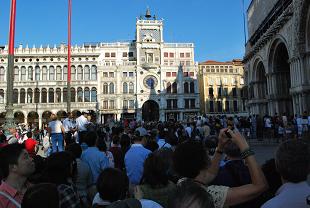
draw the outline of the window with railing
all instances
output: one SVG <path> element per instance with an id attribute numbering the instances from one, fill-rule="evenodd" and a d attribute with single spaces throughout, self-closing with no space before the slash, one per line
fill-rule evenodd
<path id="1" fill-rule="evenodd" d="M 232 93 L 235 98 L 237 95 L 237 88 L 233 87 L 235 88 L 232 88 Z"/>
<path id="2" fill-rule="evenodd" d="M 54 81 L 55 79 L 55 70 L 54 66 L 50 66 L 49 69 L 49 79 L 47 80 L 51 81 Z M 32 78 L 30 79 L 29 76 L 29 70 L 28 72 L 28 76 L 29 80 L 31 80 L 32 80 Z M 31 78 L 32 76 L 32 71 L 31 73 Z"/>
<path id="3" fill-rule="evenodd" d="M 25 103 L 26 99 L 26 93 L 25 89 L 22 88 L 20 91 L 20 99 L 19 103 Z"/>
<path id="4" fill-rule="evenodd" d="M 109 109 L 115 109 L 115 104 L 114 100 L 110 100 L 109 103 Z"/>
<path id="5" fill-rule="evenodd" d="M 175 94 L 177 93 L 177 84 L 175 81 L 172 85 L 172 93 Z"/>
<path id="6" fill-rule="evenodd" d="M 16 104 L 17 102 L 18 104 L 18 89 L 14 89 L 13 92 L 13 98 L 12 102 Z"/>
<path id="7" fill-rule="evenodd" d="M 84 80 L 90 80 L 90 68 L 87 64 L 84 68 Z"/>
<path id="8" fill-rule="evenodd" d="M 172 87 L 170 82 L 168 82 L 167 85 L 166 92 L 170 94 L 172 91 Z"/>
<path id="9" fill-rule="evenodd" d="M 125 81 L 123 84 L 123 93 L 126 94 L 128 93 L 128 85 Z"/>
<path id="10" fill-rule="evenodd" d="M 84 90 L 84 102 L 90 102 L 90 90 L 87 86 Z"/>
<path id="11" fill-rule="evenodd" d="M 217 108 L 218 112 L 222 112 L 223 111 L 222 106 L 222 102 L 221 101 L 217 101 Z"/>
<path id="12" fill-rule="evenodd" d="M 49 103 L 54 103 L 54 89 L 53 88 L 49 88 L 48 95 L 49 99 Z"/>
<path id="13" fill-rule="evenodd" d="M 5 68 L 4 67 L 0 67 L 0 81 L 5 81 Z"/>
<path id="14" fill-rule="evenodd" d="M 133 101 L 135 100 L 129 100 L 129 109 L 134 109 L 135 102 Z"/>
<path id="15" fill-rule="evenodd" d="M 238 103 L 235 99 L 233 102 L 233 104 L 234 112 L 238 112 L 239 111 L 238 107 Z"/>
<path id="16" fill-rule="evenodd" d="M 57 81 L 62 80 L 62 70 L 60 66 L 57 66 L 56 69 L 56 80 L 59 80 Z"/>
<path id="17" fill-rule="evenodd" d="M 77 90 L 77 96 L 78 102 L 83 102 L 83 91 L 81 87 L 80 86 Z"/>
<path id="18" fill-rule="evenodd" d="M 209 110 L 210 112 L 214 112 L 214 102 L 213 101 L 209 101 Z"/>
<path id="19" fill-rule="evenodd" d="M 190 82 L 190 93 L 195 93 L 195 86 L 194 82 Z"/>
<path id="20" fill-rule="evenodd" d="M 0 103 L 4 103 L 4 90 L 2 89 L 0 89 Z"/>
<path id="21" fill-rule="evenodd" d="M 123 100 L 123 109 L 128 109 L 128 100 Z"/>
<path id="22" fill-rule="evenodd" d="M 109 84 L 105 83 L 103 85 L 103 94 L 108 94 L 108 85 Z"/>
<path id="23" fill-rule="evenodd" d="M 44 87 L 41 92 L 41 103 L 47 103 L 47 91 Z"/>
<path id="24" fill-rule="evenodd" d="M 26 68 L 27 67 L 23 66 L 21 68 L 21 81 L 26 81 L 27 80 L 26 73 Z M 1 81 L 1 77 L 0 79 Z"/>
<path id="25" fill-rule="evenodd" d="M 19 81 L 19 68 L 18 67 L 14 67 L 14 81 Z"/>
<path id="26" fill-rule="evenodd" d="M 131 81 L 129 84 L 129 93 L 132 94 L 134 93 L 134 85 Z"/>
<path id="27" fill-rule="evenodd" d="M 196 107 L 195 103 L 195 99 L 190 99 L 190 108 L 193 109 Z"/>
<path id="28" fill-rule="evenodd" d="M 186 81 L 184 84 L 184 93 L 189 93 L 189 85 Z"/>
<path id="29" fill-rule="evenodd" d="M 105 100 L 103 102 L 103 109 L 108 109 L 108 102 L 109 101 Z"/>

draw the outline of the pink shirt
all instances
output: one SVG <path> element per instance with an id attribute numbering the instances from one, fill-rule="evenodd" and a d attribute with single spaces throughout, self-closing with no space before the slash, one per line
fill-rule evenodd
<path id="1" fill-rule="evenodd" d="M 20 193 L 15 189 L 5 182 L 3 180 L 0 186 L 0 191 L 5 193 L 12 197 L 14 199 L 19 203 L 21 204 L 22 199 L 24 195 L 24 193 Z M 0 196 L 0 208 L 16 208 L 16 206 L 12 203 L 5 197 L 1 195 Z"/>

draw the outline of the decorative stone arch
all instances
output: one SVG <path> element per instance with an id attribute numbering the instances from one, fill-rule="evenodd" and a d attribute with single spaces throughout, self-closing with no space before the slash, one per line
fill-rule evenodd
<path id="1" fill-rule="evenodd" d="M 29 126 L 33 126 L 33 125 L 38 127 L 39 125 L 39 116 L 37 112 L 33 111 L 32 111 L 28 113 L 27 118 L 27 122 L 31 125 Z"/>
<path id="2" fill-rule="evenodd" d="M 254 97 L 260 99 L 266 99 L 268 94 L 267 81 L 267 71 L 263 61 L 261 58 L 257 58 L 254 63 L 253 68 L 253 78 L 252 80 L 254 84 Z"/>
<path id="3" fill-rule="evenodd" d="M 270 74 L 269 79 L 271 80 L 268 82 L 271 86 L 270 91 L 272 101 L 269 106 L 272 110 L 273 113 L 278 113 L 281 115 L 284 113 L 293 113 L 293 104 L 292 97 L 290 94 L 290 89 L 292 85 L 291 78 L 291 69 L 289 61 L 291 58 L 290 49 L 287 43 L 283 37 L 279 35 L 274 39 L 270 45 L 268 52 L 268 66 Z"/>
<path id="4" fill-rule="evenodd" d="M 44 111 L 42 114 L 42 123 L 44 127 L 46 123 L 47 125 L 48 123 L 50 120 L 50 119 L 52 112 L 50 111 Z"/>
<path id="5" fill-rule="evenodd" d="M 58 119 L 62 120 L 66 118 L 67 117 L 67 113 L 65 111 L 61 110 L 59 111 L 58 111 L 56 115 L 57 115 Z"/>
<path id="6" fill-rule="evenodd" d="M 14 122 L 18 124 L 21 123 L 25 123 L 25 117 L 24 113 L 20 111 L 16 111 L 15 113 L 14 111 Z"/>
<path id="7" fill-rule="evenodd" d="M 252 81 L 256 81 L 258 80 L 257 73 L 258 68 L 261 63 L 263 67 L 264 67 L 265 73 L 266 75 L 267 73 L 267 66 L 266 68 L 264 61 L 262 60 L 264 60 L 261 56 L 257 56 L 254 60 L 252 66 L 253 66 L 251 75 L 252 75 L 251 79 Z"/>
<path id="8" fill-rule="evenodd" d="M 267 55 L 268 64 L 267 65 L 269 69 L 268 72 L 273 72 L 273 63 L 274 57 L 276 54 L 276 49 L 277 49 L 279 45 L 284 44 L 285 47 L 288 54 L 288 59 L 292 58 L 290 53 L 291 51 L 289 47 L 288 46 L 286 39 L 281 35 L 277 35 L 273 40 L 269 46 L 268 50 Z"/>

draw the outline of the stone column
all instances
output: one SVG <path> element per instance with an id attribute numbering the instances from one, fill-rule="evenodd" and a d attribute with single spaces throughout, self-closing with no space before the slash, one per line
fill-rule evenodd
<path id="1" fill-rule="evenodd" d="M 299 112 L 297 113 L 302 114 L 303 110 L 303 106 L 302 95 L 300 94 L 298 94 L 299 102 Z"/>
<path id="2" fill-rule="evenodd" d="M 61 94 L 61 98 L 60 103 L 63 103 L 63 94 L 64 96 L 63 92 L 63 88 L 59 88 L 61 89 L 61 93 L 59 94 Z M 84 88 L 83 90 L 83 103 L 84 101 Z"/>
<path id="3" fill-rule="evenodd" d="M 35 89 L 32 89 L 32 103 L 34 103 Z"/>
<path id="4" fill-rule="evenodd" d="M 42 127 L 42 114 L 39 110 L 38 114 L 39 116 L 39 127 L 38 125 L 39 129 Z"/>
<path id="5" fill-rule="evenodd" d="M 17 104 L 20 104 L 20 96 L 21 92 L 20 94 L 20 89 L 18 89 L 18 97 Z"/>
<path id="6" fill-rule="evenodd" d="M 183 121 L 184 117 L 183 112 L 182 110 L 179 114 L 179 120 Z"/>
<path id="7" fill-rule="evenodd" d="M 39 90 L 40 94 L 39 92 L 39 100 L 38 104 L 42 103 L 41 102 L 42 96 L 42 90 L 43 89 L 39 88 L 40 92 Z"/>
<path id="8" fill-rule="evenodd" d="M 301 97 L 302 95 L 302 114 L 304 111 L 308 111 L 307 100 L 306 94 L 304 93 L 302 93 Z"/>
<path id="9" fill-rule="evenodd" d="M 24 123 L 27 124 L 28 123 L 27 119 L 28 113 L 27 112 L 23 115 L 25 115 L 24 118 Z"/>

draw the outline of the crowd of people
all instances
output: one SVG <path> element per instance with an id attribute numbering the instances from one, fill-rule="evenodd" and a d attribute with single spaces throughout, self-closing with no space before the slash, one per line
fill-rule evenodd
<path id="1" fill-rule="evenodd" d="M 78 207 L 85 208 L 120 208 L 124 207 L 133 208 L 213 208 L 230 207 L 239 208 L 254 207 L 272 208 L 276 207 L 305 208 L 310 206 L 310 186 L 307 178 L 310 172 L 310 139 L 307 134 L 309 123 L 305 124 L 304 116 L 296 119 L 285 116 L 263 117 L 253 116 L 249 117 L 203 116 L 184 122 L 171 121 L 165 122 L 144 122 L 135 120 L 119 122 L 111 120 L 104 126 L 91 122 L 90 114 L 84 112 L 75 119 L 71 113 L 67 113 L 67 118 L 61 121 L 53 113 L 47 127 L 38 138 L 32 130 L 25 131 L 14 128 L 9 129 L 9 133 L 0 132 L 0 208 L 20 207 L 25 208 L 74 208 Z M 254 152 L 246 140 L 255 136 L 260 139 L 279 138 L 279 144 L 274 157 L 260 165 L 256 161 Z M 294 134 L 284 133 L 285 137 L 281 137 L 281 127 L 285 133 L 295 119 L 297 128 L 293 127 Z M 260 136 L 258 131 L 260 127 L 267 136 Z M 300 135 L 300 121 L 302 126 Z"/>

